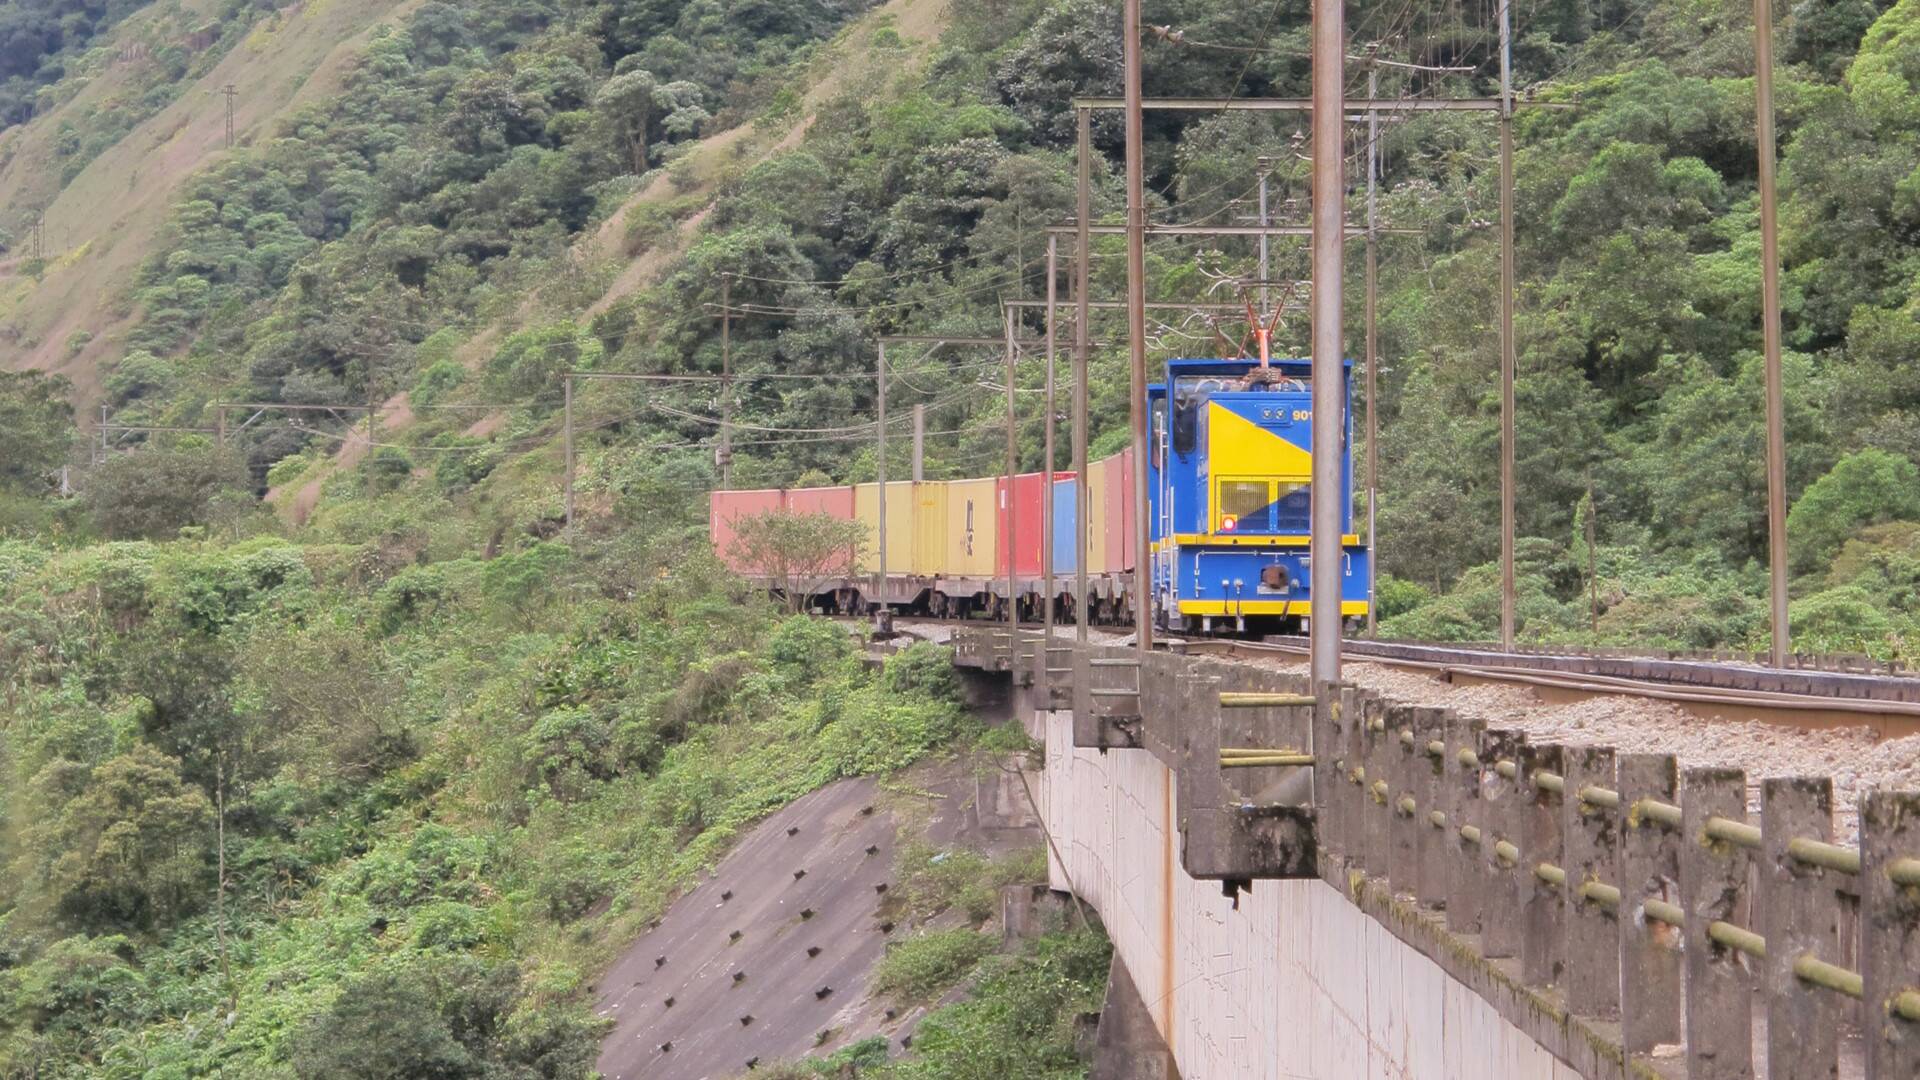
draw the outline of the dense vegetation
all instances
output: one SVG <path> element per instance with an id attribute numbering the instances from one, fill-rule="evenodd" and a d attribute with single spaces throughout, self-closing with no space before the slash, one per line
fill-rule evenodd
<path id="1" fill-rule="evenodd" d="M 144 313 L 108 386 L 123 417 L 201 422 L 215 393 L 346 405 L 406 390 L 425 412 L 382 463 L 393 482 L 469 498 L 514 451 L 552 444 L 560 369 L 717 371 L 723 286 L 734 305 L 734 371 L 755 375 L 739 387 L 740 419 L 767 433 L 738 438 L 740 483 L 870 477 L 871 379 L 871 335 L 891 331 L 997 332 L 997 298 L 1042 291 L 1042 227 L 1071 211 L 1071 94 L 1114 88 L 1116 13 L 1086 0 L 961 6 L 925 67 L 851 87 L 817 112 L 799 145 L 701 174 L 684 155 L 696 140 L 749 117 L 773 131 L 799 120 L 794 90 L 814 46 L 863 5 L 785 2 L 714 20 L 702 5 L 547 7 L 535 0 L 429 5 L 376 36 L 340 98 L 283 121 L 281 137 L 226 159 L 193 182 L 137 295 Z M 1534 97 L 1573 107 L 1527 111 L 1520 126 L 1522 632 L 1533 638 L 1702 646 L 1755 644 L 1765 631 L 1750 34 L 1743 13 L 1657 4 L 1594 8 L 1545 3 L 1522 13 L 1518 81 Z M 1912 484 L 1919 444 L 1914 283 L 1916 3 L 1860 2 L 1798 12 L 1782 24 L 1781 109 L 1796 614 L 1805 647 L 1909 654 L 1920 573 Z M 1492 126 L 1475 116 L 1426 116 L 1391 125 L 1383 137 L 1385 222 L 1422 233 L 1382 239 L 1383 463 L 1379 515 L 1389 633 L 1480 638 L 1493 629 L 1496 430 Z M 1304 197 L 1304 166 L 1290 151 L 1297 118 L 1165 113 L 1150 123 L 1150 183 L 1169 220 L 1220 219 L 1251 189 L 1254 156 L 1275 156 L 1276 202 Z M 705 453 L 717 407 L 711 387 L 584 388 L 592 423 L 583 481 L 604 491 L 712 483 Z M 1280 4 L 1263 51 L 1213 48 L 1245 38 L 1243 13 L 1228 4 L 1188 0 L 1150 5 L 1149 21 L 1184 33 L 1148 43 L 1150 93 L 1305 93 L 1302 12 Z M 1493 40 L 1482 12 L 1424 12 L 1391 24 L 1387 7 L 1358 7 L 1355 40 L 1381 34 L 1386 54 L 1472 74 L 1380 70 L 1382 96 L 1487 93 Z M 895 400 L 933 406 L 933 476 L 990 470 L 998 403 L 977 381 L 980 356 L 902 355 Z M 243 441 L 258 486 L 295 477 L 337 444 L 329 428 L 267 417 Z M 671 255 L 658 283 L 596 304 L 621 264 L 578 261 L 575 239 L 611 216 L 631 252 Z M 1220 273 L 1245 271 L 1248 250 L 1156 246 L 1155 295 L 1199 299 Z M 1116 355 L 1096 358 L 1096 447 L 1114 446 L 1126 405 Z M 520 499 L 488 503 L 508 529 L 556 508 L 515 483 Z M 1158 352 L 1212 348 L 1200 325 L 1161 328 Z M 478 406 L 498 406 L 508 420 L 490 440 L 461 434 Z M 1094 287 L 1118 295 L 1117 246 L 1100 245 Z M 1107 162 L 1096 171 L 1100 212 L 1114 212 L 1116 177 Z M 1303 250 L 1282 244 L 1277 274 L 1305 274 Z M 899 48 L 883 19 L 865 47 Z M 1095 140 L 1113 155 L 1118 134 L 1103 116 Z M 1303 345 L 1304 320 L 1291 320 L 1284 341 Z"/>
<path id="2" fill-rule="evenodd" d="M 277 538 L 111 543 L 65 551 L 25 542 L 0 543 L 0 771 L 0 1076 L 587 1076 L 600 1028 L 585 1012 L 585 985 L 604 960 L 757 817 L 831 778 L 895 770 L 973 730 L 953 698 L 944 656 L 906 652 L 878 676 L 866 673 L 842 627 L 782 616 L 732 585 L 711 560 L 686 558 L 684 532 L 570 550 L 542 543 L 483 562 L 397 529 L 360 543 L 317 534 L 298 546 Z"/>
<path id="3" fill-rule="evenodd" d="M 1118 6 L 1098 0 L 953 4 L 934 43 L 919 5 L 842 0 L 428 2 L 371 31 L 334 97 L 310 103 L 188 181 L 131 293 L 100 392 L 122 422 L 209 428 L 216 399 L 356 406 L 404 394 L 372 446 L 352 446 L 354 415 L 236 416 L 229 440 L 162 432 L 59 484 L 59 465 L 79 462 L 67 384 L 35 375 L 0 379 L 0 1075 L 336 1075 L 571 1076 L 589 1068 L 595 1039 L 582 990 L 601 957 L 756 815 L 833 776 L 891 770 L 967 733 L 923 656 L 873 680 L 849 660 L 841 633 L 778 617 L 700 553 L 718 398 L 712 383 L 579 385 L 580 528 L 559 543 L 561 371 L 714 374 L 725 330 L 737 383 L 736 485 L 871 479 L 874 334 L 1000 332 L 999 299 L 1044 293 L 1044 231 L 1073 207 L 1072 95 L 1117 90 Z M 1540 2 L 1518 11 L 1517 81 L 1536 102 L 1519 121 L 1521 632 L 1541 640 L 1751 647 L 1766 633 L 1751 38 L 1744 5 Z M 1920 617 L 1920 0 L 1854 0 L 1797 9 L 1781 21 L 1780 121 L 1795 632 L 1800 646 L 1914 656 Z M 1429 114 L 1385 126 L 1382 209 L 1381 267 L 1380 605 L 1390 634 L 1481 639 L 1497 624 L 1494 131 L 1484 116 Z M 958 1060 L 978 1045 L 1053 1046 L 1104 945 L 1075 938 L 973 969 L 978 943 L 953 935 L 901 956 L 890 978 L 925 992 L 967 975 L 976 997 L 929 1028 L 917 1075 L 1014 1075 L 1004 1061 Z M 1307 186 L 1294 116 L 1186 112 L 1151 116 L 1147 159 L 1156 217 L 1194 222 L 1242 216 L 1264 155 L 1282 214 L 1300 215 Z M 1148 3 L 1150 94 L 1305 94 L 1305 4 Z M 137 5 L 0 2 L 0 124 L 76 94 Z M 1405 64 L 1377 71 L 1381 96 L 1488 94 L 1494 41 L 1487 9 L 1368 3 L 1352 6 L 1353 39 Z M 1001 449 L 997 355 L 904 349 L 892 353 L 891 407 L 929 406 L 929 476 L 989 473 Z M 134 88 L 63 130 L 60 168 L 73 171 L 179 93 L 266 10 L 235 2 L 187 49 L 176 10 Z M 1149 269 L 1158 300 L 1220 299 L 1253 252 L 1237 241 L 1155 243 Z M 1094 450 L 1117 448 L 1128 409 L 1121 353 L 1093 358 Z M 1098 118 L 1096 212 L 1116 216 L 1118 126 Z M 1209 327 L 1178 319 L 1155 327 L 1155 355 L 1213 349 Z M 1121 294 L 1117 239 L 1092 251 L 1094 290 Z M 1039 465 L 1040 410 L 1022 394 L 1023 465 Z M 1305 276 L 1305 250 L 1281 243 L 1275 276 Z M 1289 318 L 1281 345 L 1303 347 L 1305 319 Z M 1028 352 L 1017 380 L 1038 388 L 1041 364 Z"/>

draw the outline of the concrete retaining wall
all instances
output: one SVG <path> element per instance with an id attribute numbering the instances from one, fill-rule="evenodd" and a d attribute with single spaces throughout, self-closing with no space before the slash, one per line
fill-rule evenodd
<path id="1" fill-rule="evenodd" d="M 1341 1080 L 1576 1080 L 1576 1073 L 1499 1015 L 1495 1008 L 1320 880 L 1260 881 L 1235 901 L 1215 882 L 1195 881 L 1183 871 L 1173 828 L 1176 777 L 1148 751 L 1074 749 L 1071 713 L 1039 713 L 1029 724 L 1047 745 L 1043 804 L 1048 827 L 1066 864 L 1050 858 L 1053 887 L 1073 891 L 1097 907 L 1186 1080 L 1233 1078 Z"/>

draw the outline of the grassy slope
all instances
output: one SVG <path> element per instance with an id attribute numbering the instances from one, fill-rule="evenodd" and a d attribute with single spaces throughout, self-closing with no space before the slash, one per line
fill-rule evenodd
<path id="1" fill-rule="evenodd" d="M 38 368 L 62 373 L 74 381 L 83 411 L 97 398 L 101 365 L 120 351 L 118 338 L 138 315 L 127 309 L 126 290 L 138 268 L 153 250 L 176 190 L 187 177 L 222 151 L 225 118 L 216 91 L 227 83 L 237 86 L 236 138 L 243 143 L 270 133 L 287 113 L 335 91 L 344 68 L 374 26 L 406 10 L 419 0 L 312 0 L 262 22 L 245 40 L 175 100 L 89 164 L 46 208 L 47 228 L 65 251 L 38 282 L 0 270 L 0 320 L 18 328 L 18 340 L 0 352 L 0 363 L 11 368 Z M 0 168 L 0 200 L 26 199 L 49 167 L 50 144 L 62 123 L 111 90 L 115 75 L 110 74 L 58 108 L 11 132 L 4 146 L 12 149 L 12 162 Z M 110 46 L 137 38 L 146 22 L 134 19 L 111 35 Z M 85 346 L 69 353 L 67 341 L 78 330 L 93 335 Z"/>

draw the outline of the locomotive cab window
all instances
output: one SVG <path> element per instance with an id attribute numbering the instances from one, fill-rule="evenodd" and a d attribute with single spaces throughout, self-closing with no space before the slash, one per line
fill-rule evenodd
<path id="1" fill-rule="evenodd" d="M 1173 450 L 1183 456 L 1192 455 L 1197 445 L 1199 420 L 1198 395 L 1189 389 L 1177 390 L 1173 398 L 1172 418 Z"/>

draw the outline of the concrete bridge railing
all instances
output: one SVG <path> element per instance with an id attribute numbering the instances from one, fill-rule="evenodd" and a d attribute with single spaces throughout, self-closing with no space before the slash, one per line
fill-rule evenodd
<path id="1" fill-rule="evenodd" d="M 1858 845 L 1835 843 L 1829 777 L 1768 778 L 1759 785 L 1758 813 L 1750 816 L 1747 778 L 1735 769 L 1680 768 L 1672 757 L 1530 741 L 1521 731 L 1489 728 L 1442 710 L 1410 707 L 1346 685 L 1310 691 L 1304 679 L 1255 665 L 1056 641 L 1043 646 L 1039 634 L 968 628 L 955 635 L 958 664 L 1011 674 L 1018 707 L 1071 746 L 1049 746 L 1049 784 L 1057 761 L 1095 769 L 1113 752 L 1139 752 L 1167 771 L 1169 844 L 1184 880 L 1217 882 L 1236 909 L 1256 881 L 1318 880 L 1435 966 L 1489 1010 L 1581 1077 L 1789 1078 L 1864 1075 L 1870 1080 L 1920 1077 L 1920 794 L 1874 791 L 1861 800 Z M 1472 1075 L 1548 1075 L 1492 1070 Z"/>

